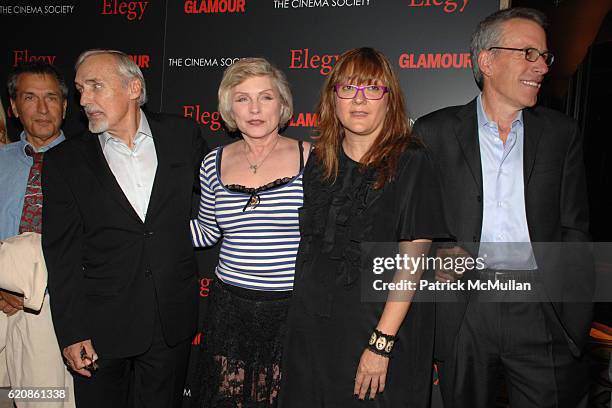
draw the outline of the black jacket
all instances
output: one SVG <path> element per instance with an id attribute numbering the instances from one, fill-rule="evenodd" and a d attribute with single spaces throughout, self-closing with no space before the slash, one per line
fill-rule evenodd
<path id="1" fill-rule="evenodd" d="M 531 242 L 588 242 L 588 209 L 582 141 L 576 122 L 561 113 L 542 107 L 523 109 L 524 139 L 524 182 L 526 215 Z M 481 233 L 483 208 L 482 173 L 478 134 L 477 103 L 474 99 L 466 105 L 446 108 L 421 117 L 414 126 L 414 131 L 431 151 L 442 182 L 446 218 L 452 233 L 459 242 L 472 243 L 477 248 Z M 538 257 L 537 246 L 533 245 L 539 270 L 563 270 L 555 275 L 545 273 L 545 287 L 551 291 L 554 287 L 563 291 L 570 287 L 576 298 L 584 302 L 562 303 L 557 289 L 549 297 L 552 301 L 547 303 L 548 315 L 563 326 L 570 348 L 575 355 L 579 355 L 587 340 L 591 321 L 592 305 L 588 300 L 593 290 L 594 279 L 591 268 L 548 265 L 553 258 L 549 254 Z M 437 308 L 436 345 L 436 357 L 441 360 L 448 356 L 465 312 L 465 301 L 461 305 L 440 303 Z"/>
<path id="2" fill-rule="evenodd" d="M 105 160 L 97 135 L 86 132 L 65 142 L 45 154 L 42 183 L 44 196 L 43 219 L 43 249 L 48 270 L 48 285 L 55 330 L 61 348 L 91 338 L 98 354 L 106 358 L 124 357 L 144 352 L 151 343 L 155 313 L 159 312 L 165 341 L 172 346 L 192 336 L 196 331 L 198 301 L 196 280 L 197 270 L 189 229 L 192 195 L 198 187 L 197 177 L 201 161 L 207 149 L 199 127 L 186 119 L 164 115 L 146 114 L 154 140 L 158 163 L 146 219 L 143 223 L 125 196 Z"/>

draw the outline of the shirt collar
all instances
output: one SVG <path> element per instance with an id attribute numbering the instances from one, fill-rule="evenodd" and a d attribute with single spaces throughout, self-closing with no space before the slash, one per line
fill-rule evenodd
<path id="1" fill-rule="evenodd" d="M 148 121 L 144 112 L 141 108 L 140 111 L 140 120 L 138 128 L 136 132 L 134 140 L 138 140 L 142 137 L 148 137 L 152 138 L 153 137 Z M 108 142 L 108 141 L 112 139 L 117 140 L 114 136 L 107 132 L 102 132 L 99 136 L 103 149 Z"/>
<path id="2" fill-rule="evenodd" d="M 25 156 L 26 154 L 25 150 L 26 146 L 30 146 L 35 152 L 43 153 L 47 151 L 65 140 L 65 136 L 62 130 L 60 130 L 60 135 L 50 143 L 48 145 L 44 146 L 39 149 L 37 149 L 29 143 L 26 139 L 25 131 L 22 131 L 20 135 L 20 152 L 21 150 Z"/>
<path id="3" fill-rule="evenodd" d="M 477 115 L 478 125 L 479 129 L 483 127 L 493 128 L 497 129 L 497 123 L 490 120 L 487 116 L 482 103 L 482 94 L 481 92 L 477 98 Z M 523 113 L 521 109 L 512 123 L 511 127 L 513 128 L 518 125 L 521 126 L 523 125 Z"/>

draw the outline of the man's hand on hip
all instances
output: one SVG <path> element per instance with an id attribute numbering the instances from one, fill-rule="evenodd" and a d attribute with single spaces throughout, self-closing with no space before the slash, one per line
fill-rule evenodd
<path id="1" fill-rule="evenodd" d="M 86 377 L 91 377 L 92 373 L 90 371 L 95 364 L 94 364 L 98 357 L 92 344 L 91 340 L 88 339 L 71 345 L 63 349 L 63 355 L 66 360 L 68 367 L 75 372 Z"/>

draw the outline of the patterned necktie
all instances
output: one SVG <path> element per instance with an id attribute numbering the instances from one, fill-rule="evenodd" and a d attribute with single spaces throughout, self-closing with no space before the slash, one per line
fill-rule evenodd
<path id="1" fill-rule="evenodd" d="M 33 232 L 42 233 L 42 209 L 43 199 L 41 183 L 41 172 L 43 161 L 43 153 L 34 152 L 33 148 L 27 144 L 25 150 L 26 154 L 34 159 L 29 173 L 23 208 L 19 228 L 19 233 L 28 232 Z"/>

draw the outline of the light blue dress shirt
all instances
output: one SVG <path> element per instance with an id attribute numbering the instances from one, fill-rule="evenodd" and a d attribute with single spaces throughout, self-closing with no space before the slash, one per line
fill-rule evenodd
<path id="1" fill-rule="evenodd" d="M 482 105 L 482 93 L 477 99 L 478 132 L 483 180 L 483 217 L 479 255 L 483 257 L 488 268 L 493 269 L 518 270 L 532 270 L 537 268 L 531 247 L 525 207 L 523 167 L 524 130 L 522 110 L 513 121 L 505 145 L 501 139 L 497 123 L 489 120 Z"/>
<path id="2" fill-rule="evenodd" d="M 30 145 L 35 151 L 44 152 L 50 149 L 66 139 L 62 131 L 59 137 L 43 148 L 37 150 L 25 140 L 25 133 L 22 132 L 19 141 L 0 147 L 0 239 L 5 239 L 17 235 L 21 218 L 28 179 L 31 167 L 34 159 L 25 153 L 26 146 Z"/>

